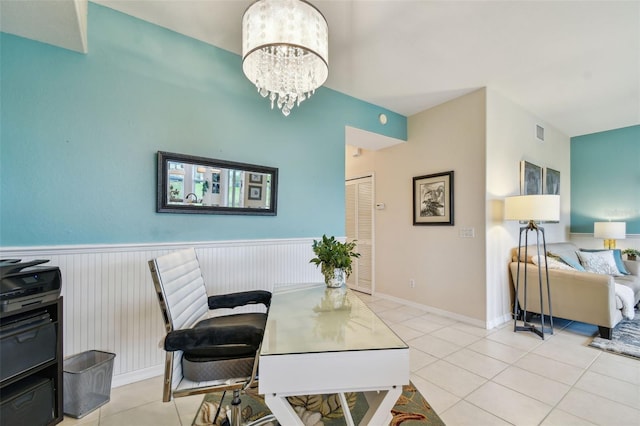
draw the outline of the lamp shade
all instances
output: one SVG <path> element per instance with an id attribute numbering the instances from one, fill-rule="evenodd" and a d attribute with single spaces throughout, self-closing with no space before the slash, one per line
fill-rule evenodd
<path id="1" fill-rule="evenodd" d="M 547 194 L 543 195 L 528 195 L 514 196 L 505 198 L 505 220 L 511 220 L 526 221 L 530 220 L 539 221 L 559 221 L 560 217 L 560 199 L 559 195 L 552 195 Z"/>
<path id="2" fill-rule="evenodd" d="M 594 222 L 594 238 L 609 239 L 625 239 L 626 233 L 626 222 Z"/>

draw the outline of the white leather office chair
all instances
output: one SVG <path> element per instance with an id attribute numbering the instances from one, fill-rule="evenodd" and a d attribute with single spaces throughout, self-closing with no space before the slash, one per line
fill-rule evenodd
<path id="1" fill-rule="evenodd" d="M 233 394 L 231 419 L 234 426 L 241 424 L 240 407 L 240 392 L 255 385 L 258 368 L 258 356 L 267 317 L 267 313 L 242 313 L 220 316 L 209 316 L 210 310 L 260 303 L 269 308 L 271 293 L 261 290 L 213 296 L 207 295 L 195 250 L 190 248 L 159 257 L 148 262 L 158 298 L 167 334 L 163 342 L 166 353 L 163 396 L 163 401 L 168 402 L 174 397 L 232 390 Z M 252 426 L 274 420 L 273 416 L 253 422 Z"/>

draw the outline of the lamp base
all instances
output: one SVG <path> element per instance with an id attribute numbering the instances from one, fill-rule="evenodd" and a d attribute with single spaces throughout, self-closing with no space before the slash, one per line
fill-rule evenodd
<path id="1" fill-rule="evenodd" d="M 527 271 L 527 262 L 524 262 L 524 303 L 521 310 L 519 304 L 520 280 L 521 250 L 524 246 L 525 259 L 528 257 L 528 235 L 529 231 L 535 231 L 536 235 L 536 246 L 538 259 L 541 257 L 540 246 L 540 233 L 542 237 L 543 255 L 545 256 L 544 269 L 546 280 L 548 311 L 548 315 L 550 328 L 546 330 L 553 335 L 553 317 L 551 303 L 551 293 L 549 281 L 548 267 L 546 261 L 546 242 L 544 228 L 539 226 L 532 220 L 527 225 L 520 228 L 519 244 L 518 249 L 518 264 L 515 285 L 514 320 L 514 332 L 521 331 L 530 331 L 534 333 L 544 340 L 545 326 L 545 316 L 543 298 L 542 266 L 538 266 L 538 277 L 540 310 L 541 324 L 539 327 L 528 322 L 527 297 L 528 294 L 527 289 L 528 280 Z M 523 325 L 518 325 L 519 318 L 523 323 Z M 523 232 L 525 240 L 524 245 L 522 243 Z"/>
<path id="2" fill-rule="evenodd" d="M 614 239 L 605 239 L 604 242 L 604 247 L 607 249 L 615 249 L 616 247 L 616 240 Z"/>
<path id="3" fill-rule="evenodd" d="M 514 327 L 514 331 L 529 331 L 534 333 L 540 337 L 544 340 L 544 333 L 553 334 L 553 328 L 546 328 L 543 326 L 539 326 L 526 322 L 522 325 L 517 325 Z"/>

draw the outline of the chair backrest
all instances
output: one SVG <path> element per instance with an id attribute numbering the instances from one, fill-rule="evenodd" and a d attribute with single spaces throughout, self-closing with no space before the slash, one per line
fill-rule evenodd
<path id="1" fill-rule="evenodd" d="M 166 331 L 190 328 L 208 314 L 208 304 L 206 290 L 196 254 L 193 247 L 175 252 L 153 259 L 148 262 L 165 324 Z M 174 351 L 166 354 L 163 400 L 166 402 L 171 400 L 172 393 L 179 385 L 183 377 L 182 368 L 182 351 Z"/>
<path id="2" fill-rule="evenodd" d="M 161 307 L 167 331 L 190 328 L 207 314 L 208 308 L 206 289 L 194 248 L 190 248 L 168 254 L 149 261 L 149 266 Z"/>

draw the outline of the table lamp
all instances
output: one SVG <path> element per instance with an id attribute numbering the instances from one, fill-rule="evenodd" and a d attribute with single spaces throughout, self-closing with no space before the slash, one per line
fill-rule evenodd
<path id="1" fill-rule="evenodd" d="M 542 291 L 542 265 L 539 261 L 538 270 L 539 292 L 540 297 L 541 325 L 540 329 L 527 321 L 527 261 L 524 262 L 524 303 L 521 311 L 519 307 L 520 271 L 523 232 L 525 237 L 524 248 L 524 257 L 528 259 L 528 237 L 529 231 L 535 231 L 536 237 L 537 256 L 540 260 L 540 236 L 541 234 L 544 253 L 544 265 L 546 276 L 550 331 L 553 335 L 553 320 L 551 306 L 551 300 L 548 269 L 546 259 L 546 242 L 544 230 L 538 223 L 545 221 L 559 221 L 560 215 L 560 200 L 559 195 L 520 195 L 505 198 L 505 220 L 527 221 L 527 225 L 520 227 L 519 242 L 517 259 L 516 290 L 514 306 L 514 331 L 532 331 L 544 340 L 544 330 L 545 318 Z M 518 327 L 518 319 L 521 314 L 523 325 Z"/>
<path id="2" fill-rule="evenodd" d="M 604 241 L 604 247 L 607 249 L 616 249 L 616 239 L 625 239 L 626 235 L 626 222 L 594 222 L 594 238 L 603 239 Z"/>

